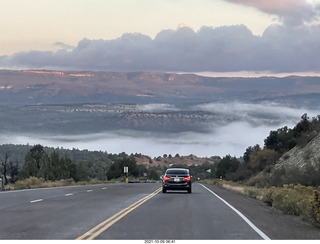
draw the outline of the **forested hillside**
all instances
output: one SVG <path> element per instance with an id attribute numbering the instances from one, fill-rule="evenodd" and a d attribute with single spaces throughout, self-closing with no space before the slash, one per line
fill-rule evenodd
<path id="1" fill-rule="evenodd" d="M 283 127 L 275 131 L 271 131 L 264 141 L 264 146 L 256 145 L 248 147 L 244 153 L 242 162 L 228 155 L 222 159 L 215 169 L 214 176 L 223 178 L 229 180 L 240 182 L 260 187 L 281 186 L 285 184 L 300 184 L 308 186 L 320 186 L 320 152 L 318 147 L 318 143 L 320 134 L 320 116 L 309 119 L 306 113 L 301 117 L 301 121 L 293 128 Z"/>

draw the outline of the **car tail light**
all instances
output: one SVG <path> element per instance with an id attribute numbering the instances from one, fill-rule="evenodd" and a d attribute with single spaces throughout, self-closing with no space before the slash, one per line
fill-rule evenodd
<path id="1" fill-rule="evenodd" d="M 190 181 L 191 177 L 189 175 L 188 177 L 184 177 L 183 180 L 186 181 Z"/>
<path id="2" fill-rule="evenodd" d="M 169 180 L 171 178 L 167 176 L 164 176 L 163 179 L 165 181 Z"/>

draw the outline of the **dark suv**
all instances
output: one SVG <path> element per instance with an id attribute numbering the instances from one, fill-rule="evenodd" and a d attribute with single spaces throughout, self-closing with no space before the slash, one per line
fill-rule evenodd
<path id="1" fill-rule="evenodd" d="M 187 190 L 190 194 L 192 189 L 191 186 L 191 177 L 188 169 L 180 168 L 169 168 L 171 169 L 167 169 L 165 174 L 162 179 L 162 191 L 164 194 L 168 190 Z"/>

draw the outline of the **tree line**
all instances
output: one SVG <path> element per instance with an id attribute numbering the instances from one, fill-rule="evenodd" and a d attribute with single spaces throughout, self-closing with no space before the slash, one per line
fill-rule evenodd
<path id="1" fill-rule="evenodd" d="M 155 180 L 158 180 L 161 174 L 164 169 L 160 166 L 156 167 L 153 166 L 147 167 L 143 165 L 137 165 L 135 157 L 141 157 L 141 154 L 132 154 L 130 156 L 123 152 L 119 154 L 111 154 L 94 152 L 95 157 L 86 155 L 93 153 L 86 150 L 81 152 L 78 150 L 71 150 L 74 159 L 75 153 L 78 160 L 71 159 L 71 158 L 65 155 L 61 156 L 59 149 L 45 148 L 42 145 L 38 144 L 30 148 L 24 158 L 24 162 L 23 164 L 9 160 L 13 154 L 9 150 L 5 150 L 0 157 L 1 164 L 0 171 L 3 175 L 4 180 L 3 184 L 14 183 L 18 180 L 22 180 L 31 177 L 43 178 L 46 181 L 55 181 L 65 179 L 72 179 L 76 182 L 81 181 L 87 181 L 91 179 L 97 179 L 102 181 L 115 179 L 124 176 L 123 168 L 125 166 L 129 167 L 129 176 L 131 177 Z M 149 161 L 152 162 L 150 157 Z"/>

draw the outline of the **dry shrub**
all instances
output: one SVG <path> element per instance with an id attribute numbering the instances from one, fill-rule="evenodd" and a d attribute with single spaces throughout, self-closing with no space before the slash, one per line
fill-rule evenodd
<path id="1" fill-rule="evenodd" d="M 44 181 L 42 178 L 33 177 L 29 177 L 29 178 L 22 180 L 17 181 L 13 186 L 14 190 L 25 189 L 39 188 L 43 187 Z"/>
<path id="2" fill-rule="evenodd" d="M 316 224 L 320 225 L 320 191 L 318 190 L 314 190 L 313 194 L 313 198 L 311 204 L 311 209 L 312 211 L 311 215 L 313 219 Z"/>
<path id="3" fill-rule="evenodd" d="M 311 212 L 312 214 L 311 204 L 313 196 L 313 188 L 300 185 L 295 185 L 291 184 L 289 185 L 285 185 L 282 187 L 272 187 L 267 189 L 263 198 L 266 203 L 271 206 L 281 210 L 285 213 L 291 215 L 299 216 L 306 220 L 310 219 Z"/>
<path id="4" fill-rule="evenodd" d="M 75 183 L 73 179 L 64 179 L 56 181 L 44 181 L 44 178 L 30 177 L 29 178 L 17 181 L 15 184 L 10 184 L 7 189 L 14 190 L 28 189 L 39 188 L 57 187 L 66 186 L 75 185 Z"/>

